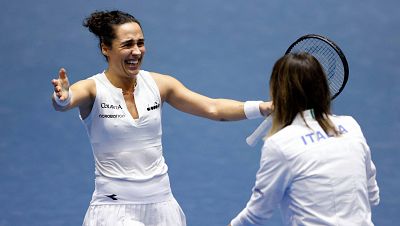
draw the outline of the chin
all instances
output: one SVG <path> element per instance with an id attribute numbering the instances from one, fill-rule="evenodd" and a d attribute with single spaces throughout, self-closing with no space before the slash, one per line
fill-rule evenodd
<path id="1" fill-rule="evenodd" d="M 138 67 L 136 68 L 128 69 L 127 67 L 126 72 L 128 75 L 134 75 L 135 76 L 140 72 L 141 68 L 142 67 Z"/>
<path id="2" fill-rule="evenodd" d="M 127 76 L 131 78 L 136 77 L 136 75 L 140 72 L 140 68 L 133 70 L 126 70 L 125 72 Z"/>

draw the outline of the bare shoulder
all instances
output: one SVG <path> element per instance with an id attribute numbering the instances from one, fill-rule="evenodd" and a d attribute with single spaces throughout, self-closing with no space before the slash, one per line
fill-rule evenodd
<path id="1" fill-rule="evenodd" d="M 74 93 L 74 99 L 78 101 L 78 105 L 80 106 L 84 105 L 91 106 L 93 103 L 96 96 L 97 91 L 96 88 L 96 82 L 92 79 L 88 79 L 80 80 L 70 86 L 71 91 Z"/>
<path id="2" fill-rule="evenodd" d="M 179 89 L 178 87 L 182 86 L 180 82 L 176 79 L 173 77 L 169 75 L 152 72 L 150 72 L 150 74 L 156 83 L 159 89 L 160 94 L 163 101 L 164 101 L 169 98 L 167 97 L 176 90 Z"/>
<path id="3" fill-rule="evenodd" d="M 156 82 L 157 84 L 160 83 L 168 83 L 172 82 L 177 81 L 176 79 L 169 75 L 153 72 L 149 72 L 152 77 Z"/>

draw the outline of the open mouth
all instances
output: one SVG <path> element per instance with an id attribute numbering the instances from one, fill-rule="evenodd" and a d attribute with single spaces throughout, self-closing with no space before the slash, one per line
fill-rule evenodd
<path id="1" fill-rule="evenodd" d="M 128 66 L 130 68 L 134 69 L 138 67 L 139 67 L 139 60 L 137 59 L 133 60 L 126 60 L 125 62 Z"/>

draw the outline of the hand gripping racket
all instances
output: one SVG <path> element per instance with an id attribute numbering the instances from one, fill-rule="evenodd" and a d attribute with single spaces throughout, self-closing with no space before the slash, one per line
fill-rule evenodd
<path id="1" fill-rule="evenodd" d="M 301 52 L 306 52 L 314 56 L 322 66 L 326 74 L 330 90 L 332 100 L 340 94 L 346 85 L 349 75 L 349 69 L 347 61 L 341 49 L 334 42 L 323 36 L 314 34 L 309 34 L 301 37 L 289 46 L 285 54 Z M 247 144 L 251 146 L 255 146 L 260 138 L 265 136 L 267 131 L 269 130 L 272 124 L 272 116 L 268 116 L 246 140 Z"/>

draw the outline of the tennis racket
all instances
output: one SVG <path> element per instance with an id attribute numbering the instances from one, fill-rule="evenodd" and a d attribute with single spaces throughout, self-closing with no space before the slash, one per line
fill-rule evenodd
<path id="1" fill-rule="evenodd" d="M 344 54 L 337 44 L 336 44 L 331 40 L 323 36 L 315 34 L 309 34 L 301 37 L 291 44 L 285 53 L 286 54 L 291 53 L 306 52 L 314 56 L 322 66 L 326 74 L 330 90 L 332 100 L 338 96 L 343 90 L 347 82 L 349 75 L 349 68 L 348 63 Z M 272 117 L 268 116 L 246 140 L 247 144 L 251 146 L 255 146 L 260 138 L 265 136 L 267 131 L 269 130 L 272 124 Z"/>

